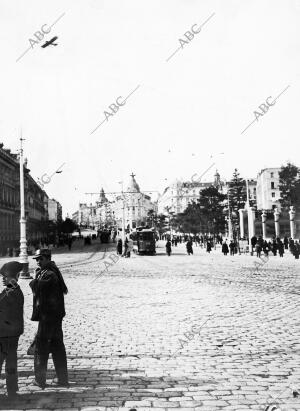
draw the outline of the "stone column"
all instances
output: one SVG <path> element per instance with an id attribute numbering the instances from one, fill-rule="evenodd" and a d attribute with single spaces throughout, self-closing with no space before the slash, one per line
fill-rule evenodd
<path id="1" fill-rule="evenodd" d="M 262 220 L 262 226 L 263 238 L 265 241 L 266 237 L 266 224 L 267 214 L 265 210 L 264 209 L 261 216 Z"/>
<path id="2" fill-rule="evenodd" d="M 239 219 L 240 233 L 240 237 L 243 238 L 245 237 L 244 226 L 244 209 L 239 209 Z"/>
<path id="3" fill-rule="evenodd" d="M 247 212 L 248 210 L 248 228 L 249 244 L 251 244 L 251 238 L 254 236 L 255 232 L 255 227 L 254 223 L 255 217 L 255 212 L 253 207 L 249 206 Z"/>
<path id="4" fill-rule="evenodd" d="M 276 209 L 275 207 L 274 212 L 274 216 L 275 230 L 275 234 L 276 238 L 279 237 L 280 237 L 280 233 L 279 218 L 280 214 L 277 207 Z"/>
<path id="5" fill-rule="evenodd" d="M 290 206 L 289 217 L 290 215 L 290 236 L 293 240 L 295 236 L 295 215 L 294 206 Z"/>

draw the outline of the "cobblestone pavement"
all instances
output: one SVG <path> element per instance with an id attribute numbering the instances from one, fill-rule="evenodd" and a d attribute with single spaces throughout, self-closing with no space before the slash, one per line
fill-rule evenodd
<path id="1" fill-rule="evenodd" d="M 255 257 L 240 255 L 224 257 L 218 249 L 209 254 L 196 246 L 193 256 L 186 256 L 184 244 L 173 248 L 173 256 L 167 257 L 162 242 L 156 256 L 133 256 L 129 259 L 121 258 L 109 267 L 103 262 L 116 252 L 113 245 L 91 246 L 86 252 L 70 252 L 63 250 L 53 258 L 61 268 L 69 288 L 66 303 L 67 316 L 64 321 L 64 331 L 71 385 L 69 389 L 50 387 L 54 374 L 52 360 L 49 361 L 48 386 L 44 392 L 33 386 L 33 357 L 25 355 L 38 324 L 30 321 L 32 299 L 27 280 L 19 280 L 25 296 L 25 332 L 19 343 L 19 369 L 20 399 L 10 405 L 1 399 L 0 409 L 28 410 L 45 409 L 89 411 L 96 410 L 173 410 L 266 410 L 268 404 L 272 404 L 269 410 L 300 410 L 300 397 L 293 398 L 293 388 L 300 388 L 299 266 L 299 261 L 286 253 L 283 259 L 273 256 L 264 264 L 255 268 L 254 261 L 260 261 Z"/>

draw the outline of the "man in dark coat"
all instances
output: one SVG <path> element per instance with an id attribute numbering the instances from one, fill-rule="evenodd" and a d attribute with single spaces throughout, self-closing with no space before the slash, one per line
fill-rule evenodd
<path id="1" fill-rule="evenodd" d="M 235 244 L 233 240 L 230 240 L 229 248 L 230 250 L 230 255 L 233 256 L 234 256 L 235 252 Z"/>
<path id="2" fill-rule="evenodd" d="M 210 241 L 207 241 L 206 248 L 206 250 L 209 254 L 211 252 L 212 246 Z"/>
<path id="3" fill-rule="evenodd" d="M 224 243 L 222 245 L 222 252 L 226 257 L 229 251 L 229 249 L 226 241 L 224 241 Z"/>
<path id="4" fill-rule="evenodd" d="M 3 283 L 6 288 L 0 293 L 0 373 L 1 375 L 2 366 L 5 360 L 6 385 L 8 398 L 14 398 L 18 389 L 17 358 L 17 350 L 19 337 L 24 332 L 23 312 L 24 298 L 23 294 L 17 282 L 18 281 L 19 273 L 22 269 L 22 264 L 16 261 L 15 261 L 4 264 L 0 270 L 2 277 Z"/>
<path id="5" fill-rule="evenodd" d="M 169 257 L 171 254 L 172 249 L 171 244 L 170 238 L 169 240 L 168 238 L 166 245 L 166 252 Z"/>
<path id="6" fill-rule="evenodd" d="M 117 243 L 117 254 L 122 255 L 122 239 L 119 239 Z"/>
<path id="7" fill-rule="evenodd" d="M 57 378 L 57 386 L 68 386 L 67 358 L 63 339 L 62 320 L 65 315 L 64 296 L 68 291 L 62 276 L 55 263 L 51 259 L 51 253 L 49 249 L 41 249 L 36 251 L 35 258 L 39 267 L 36 271 L 36 278 L 29 283 L 33 293 L 33 311 L 31 320 L 39 322 L 36 338 L 36 346 L 34 358 L 35 384 L 44 389 L 46 384 L 47 363 L 51 351 Z"/>
<path id="8" fill-rule="evenodd" d="M 189 239 L 186 244 L 186 247 L 188 255 L 192 254 L 193 256 L 193 245 L 191 239 Z"/>

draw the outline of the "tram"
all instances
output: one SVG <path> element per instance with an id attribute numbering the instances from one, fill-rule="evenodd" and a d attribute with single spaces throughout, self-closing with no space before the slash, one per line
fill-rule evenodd
<path id="1" fill-rule="evenodd" d="M 156 254 L 156 234 L 154 230 L 150 229 L 140 228 L 138 228 L 130 234 L 130 238 L 132 239 L 133 243 L 133 250 L 135 253 L 142 254 L 152 254 L 152 255 Z"/>

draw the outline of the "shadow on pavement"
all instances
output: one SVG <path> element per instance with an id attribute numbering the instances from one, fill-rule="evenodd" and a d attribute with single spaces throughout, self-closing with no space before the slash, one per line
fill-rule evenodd
<path id="1" fill-rule="evenodd" d="M 124 406 L 126 401 L 138 401 L 146 400 L 150 397 L 160 401 L 166 401 L 173 397 L 183 397 L 182 387 L 186 387 L 197 386 L 207 384 L 216 386 L 218 382 L 214 380 L 207 380 L 191 379 L 183 377 L 174 378 L 172 377 L 146 377 L 143 370 L 134 369 L 102 370 L 88 368 L 90 369 L 73 369 L 69 370 L 69 377 L 71 384 L 70 388 L 60 388 L 48 386 L 44 391 L 38 389 L 33 392 L 29 392 L 32 385 L 33 375 L 33 371 L 19 371 L 19 382 L 20 386 L 24 385 L 23 379 L 27 379 L 28 390 L 19 394 L 19 398 L 14 401 L 3 401 L 0 395 L 0 410 L 16 410 L 51 409 L 77 408 L 91 406 L 114 407 L 119 407 Z M 47 375 L 48 381 L 55 376 L 52 370 Z M 177 385 L 181 387 L 176 391 L 164 391 L 167 389 L 173 389 Z"/>

